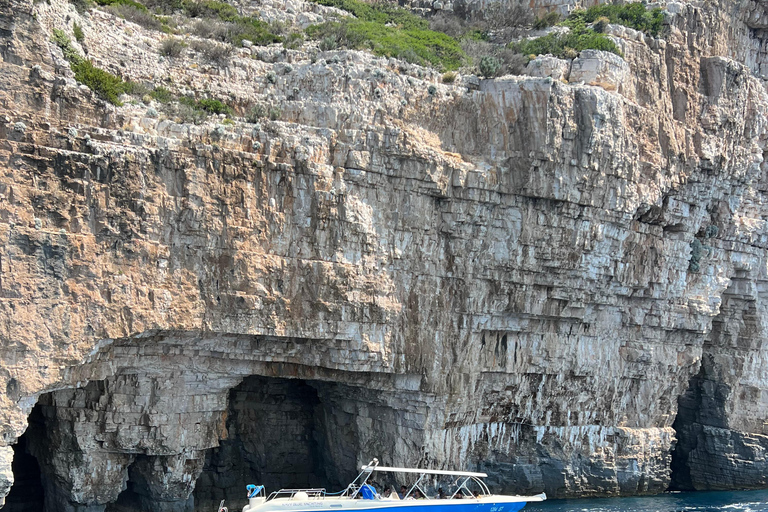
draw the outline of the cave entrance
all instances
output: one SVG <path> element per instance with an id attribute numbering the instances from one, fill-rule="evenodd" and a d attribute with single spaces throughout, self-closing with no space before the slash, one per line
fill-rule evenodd
<path id="1" fill-rule="evenodd" d="M 207 452 L 203 471 L 195 488 L 195 502 L 198 507 L 216 505 L 224 498 L 235 509 L 245 502 L 245 485 L 253 483 L 262 484 L 272 491 L 283 487 L 305 488 L 346 485 L 341 483 L 341 477 L 348 478 L 348 471 L 336 470 L 340 459 L 350 462 L 349 469 L 353 470 L 358 453 L 352 453 L 358 446 L 352 415 L 338 409 L 327 392 L 334 384 L 306 380 L 250 376 L 230 392 L 226 422 L 227 438 L 220 441 L 220 446 Z M 332 445 L 346 444 L 340 439 L 346 439 L 347 449 L 334 450 Z"/>
<path id="2" fill-rule="evenodd" d="M 12 469 L 14 477 L 14 483 L 9 493 L 6 497 L 3 512 L 39 512 L 44 509 L 44 493 L 40 467 L 36 458 L 28 452 L 28 434 L 23 434 L 13 446 L 14 454 L 12 465 Z"/>
<path id="3" fill-rule="evenodd" d="M 374 457 L 407 465 L 421 456 L 426 408 L 417 391 L 394 390 L 394 385 L 366 374 L 344 375 L 350 381 L 226 375 L 223 381 L 194 371 L 162 374 L 122 373 L 75 388 L 65 388 L 40 395 L 30 415 L 27 432 L 19 440 L 14 461 L 18 488 L 13 489 L 4 510 L 59 512 L 187 512 L 214 509 L 225 498 L 231 511 L 245 505 L 245 486 L 252 483 L 266 485 L 268 489 L 322 487 L 337 492 L 353 479 L 360 464 Z M 412 387 L 416 380 L 403 383 Z"/>

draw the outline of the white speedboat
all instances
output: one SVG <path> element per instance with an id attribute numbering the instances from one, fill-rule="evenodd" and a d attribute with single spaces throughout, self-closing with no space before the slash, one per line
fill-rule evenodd
<path id="1" fill-rule="evenodd" d="M 282 489 L 267 495 L 263 486 L 248 485 L 248 502 L 242 512 L 370 512 L 516 512 L 523 508 L 527 502 L 537 502 L 547 499 L 544 493 L 532 496 L 518 496 L 492 495 L 482 478 L 488 477 L 485 473 L 386 467 L 377 466 L 379 461 L 375 459 L 361 468 L 360 475 L 345 489 L 337 493 L 328 493 L 323 489 Z M 405 490 L 401 498 L 394 489 L 380 493 L 368 482 L 374 472 L 401 473 L 417 475 L 415 483 Z M 424 488 L 429 475 L 452 479 L 451 492 L 430 498 Z M 227 512 L 222 502 L 218 512 Z"/>

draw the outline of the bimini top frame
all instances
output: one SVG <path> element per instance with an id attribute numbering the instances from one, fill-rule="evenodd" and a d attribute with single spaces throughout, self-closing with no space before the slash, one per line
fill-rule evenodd
<path id="1" fill-rule="evenodd" d="M 487 473 L 475 472 L 419 469 L 417 468 L 408 468 L 388 467 L 378 466 L 378 459 L 374 458 L 369 464 L 361 467 L 361 472 L 355 480 L 350 485 L 347 489 L 353 498 L 357 495 L 370 477 L 374 471 L 381 472 L 403 473 L 418 474 L 418 478 L 405 495 L 406 499 L 415 489 L 419 489 L 422 495 L 426 496 L 428 494 L 419 486 L 423 479 L 428 475 L 453 476 L 457 477 L 455 482 L 457 486 L 456 490 L 450 497 L 452 498 L 459 494 L 475 496 L 466 485 L 471 481 L 477 483 L 484 495 L 491 495 L 490 491 L 484 482 L 479 478 L 487 478 Z"/>

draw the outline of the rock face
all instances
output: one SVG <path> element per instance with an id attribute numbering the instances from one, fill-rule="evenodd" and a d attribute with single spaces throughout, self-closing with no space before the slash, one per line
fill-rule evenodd
<path id="1" fill-rule="evenodd" d="M 765 485 L 768 414 L 766 298 L 766 176 L 765 3 L 754 2 L 669 3 L 666 39 L 654 39 L 627 29 L 610 29 L 625 59 L 586 51 L 555 77 L 516 77 L 441 85 L 439 73 L 357 52 L 242 48 L 224 68 L 201 62 L 189 51 L 178 58 L 159 58 L 161 35 L 97 10 L 81 16 L 69 4 L 6 0 L 0 6 L 0 105 L 0 390 L 0 496 L 13 485 L 12 459 L 36 458 L 47 510 L 89 512 L 110 510 L 181 511 L 242 496 L 242 484 L 340 485 L 373 456 L 388 464 L 485 470 L 495 492 L 546 492 L 553 497 L 655 493 L 673 486 L 698 489 Z M 48 43 L 53 27 L 70 31 L 74 20 L 85 30 L 83 46 L 94 63 L 126 78 L 224 97 L 242 114 L 257 101 L 281 106 L 281 120 L 190 125 L 155 117 L 144 103 L 108 106 L 75 81 L 57 46 Z"/>

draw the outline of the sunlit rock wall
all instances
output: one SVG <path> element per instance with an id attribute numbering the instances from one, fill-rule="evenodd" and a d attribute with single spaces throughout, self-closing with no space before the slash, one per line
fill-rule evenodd
<path id="1" fill-rule="evenodd" d="M 229 392 L 248 376 L 308 379 L 328 386 L 351 385 L 355 393 L 327 392 L 335 405 L 323 413 L 353 444 L 316 441 L 328 452 L 326 474 L 339 481 L 375 455 L 386 463 L 487 470 L 494 490 L 569 496 L 655 493 L 668 488 L 674 467 L 680 487 L 718 487 L 709 475 L 723 467 L 734 475 L 724 486 L 761 486 L 768 409 L 763 318 L 766 259 L 764 151 L 766 95 L 762 79 L 762 4 L 670 3 L 665 39 L 653 39 L 630 29 L 609 27 L 625 59 L 593 52 L 565 64 L 563 77 L 515 77 L 441 84 L 439 73 L 357 52 L 240 48 L 226 68 L 193 62 L 194 55 L 158 60 L 160 35 L 98 11 L 84 17 L 60 0 L 37 4 L 16 0 L 1 5 L 0 168 L 0 376 L 4 487 L 11 487 L 10 447 L 27 427 L 27 416 L 43 392 L 40 408 L 54 427 L 40 444 L 57 450 L 37 455 L 61 510 L 96 510 L 115 500 L 131 481 L 138 501 L 158 503 L 156 510 L 184 509 L 209 451 L 225 438 Z M 57 46 L 47 43 L 52 28 L 70 29 L 76 19 L 84 26 L 89 55 L 96 64 L 129 79 L 218 94 L 244 113 L 257 99 L 280 103 L 280 121 L 186 124 L 151 117 L 143 104 L 108 107 L 75 82 Z M 108 470 L 86 479 L 90 466 Z"/>

